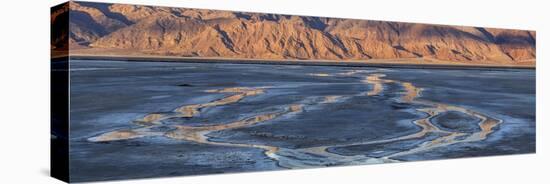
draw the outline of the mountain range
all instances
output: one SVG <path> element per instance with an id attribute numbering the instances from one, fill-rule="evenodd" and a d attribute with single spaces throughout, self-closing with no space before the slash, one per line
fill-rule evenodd
<path id="1" fill-rule="evenodd" d="M 455 26 L 334 18 L 239 12 L 215 10 L 163 7 L 135 5 L 76 2 L 72 1 L 62 6 L 66 11 L 56 13 L 52 10 L 52 26 L 59 26 L 58 21 L 67 21 L 56 17 L 62 14 L 68 14 L 68 31 L 52 37 L 52 49 L 70 47 L 72 53 L 95 53 L 89 51 L 102 50 L 112 54 L 199 57 L 288 60 L 329 60 L 348 61 L 353 60 L 366 61 L 374 59 L 419 59 L 446 62 L 473 63 L 492 63 L 534 65 L 536 56 L 536 31 L 460 26 Z"/>

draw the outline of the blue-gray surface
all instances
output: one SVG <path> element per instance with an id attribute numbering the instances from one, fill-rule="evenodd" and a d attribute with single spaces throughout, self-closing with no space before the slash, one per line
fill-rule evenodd
<path id="1" fill-rule="evenodd" d="M 70 173 L 71 181 L 87 181 L 188 175 L 285 169 L 294 166 L 307 166 L 308 162 L 297 164 L 301 158 L 314 159 L 304 155 L 320 152 L 307 152 L 308 148 L 326 146 L 326 150 L 314 158 L 319 159 L 332 159 L 328 165 L 346 165 L 345 159 L 353 160 L 355 164 L 378 163 L 365 161 L 365 158 L 384 158 L 391 161 L 407 161 L 527 153 L 535 153 L 535 71 L 514 69 L 483 70 L 407 69 L 281 65 L 182 63 L 149 62 L 99 61 L 71 60 Z M 160 134 L 108 141 L 89 141 L 91 137 L 119 130 L 132 130 L 141 127 L 133 121 L 155 112 L 172 112 L 177 108 L 186 105 L 208 103 L 232 94 L 206 92 L 226 88 L 241 87 L 264 90 L 263 94 L 247 96 L 237 102 L 202 108 L 199 115 L 191 117 L 177 117 L 162 120 L 162 124 L 154 126 L 156 132 L 166 133 L 175 130 L 177 126 L 198 127 L 205 125 L 218 125 L 241 120 L 245 118 L 276 111 L 290 104 L 301 104 L 303 110 L 253 124 L 209 132 L 207 140 L 228 145 L 207 144 L 186 139 L 178 139 Z M 503 122 L 491 128 L 489 135 L 481 140 L 444 144 L 434 141 L 452 131 L 463 136 L 483 132 L 479 117 L 471 116 L 458 110 L 442 112 L 428 119 L 439 130 L 420 136 L 385 142 L 376 141 L 402 137 L 420 132 L 423 128 L 412 122 L 428 117 L 421 109 L 435 103 L 455 106 L 477 112 Z M 407 94 L 403 82 L 410 83 L 422 90 L 415 102 L 400 99 Z M 373 81 L 366 82 L 366 77 L 384 73 L 383 80 L 399 81 L 403 83 L 384 82 L 383 89 L 377 93 Z M 266 145 L 278 148 L 276 153 L 269 155 L 265 148 L 238 146 L 243 144 L 252 145 Z M 431 141 L 444 146 L 426 147 L 419 151 L 406 152 Z"/>

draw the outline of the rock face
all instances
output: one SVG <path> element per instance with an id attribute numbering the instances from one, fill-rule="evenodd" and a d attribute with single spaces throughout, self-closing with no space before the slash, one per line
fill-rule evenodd
<path id="1" fill-rule="evenodd" d="M 493 61 L 510 63 L 532 61 L 536 58 L 536 33 L 532 31 L 456 26 L 435 25 L 378 21 L 296 16 L 194 9 L 78 2 L 70 2 L 70 26 L 69 42 L 73 48 L 94 48 L 131 50 L 143 54 L 183 56 L 242 58 L 266 59 L 351 60 L 409 58 L 419 58 L 467 62 Z"/>

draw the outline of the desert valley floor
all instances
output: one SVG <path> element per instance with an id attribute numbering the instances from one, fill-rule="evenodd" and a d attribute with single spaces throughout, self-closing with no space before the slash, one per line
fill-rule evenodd
<path id="1" fill-rule="evenodd" d="M 70 60 L 70 103 L 71 107 L 70 146 L 70 164 L 72 181 L 82 181 L 188 175 L 271 170 L 382 163 L 510 154 L 535 153 L 535 70 L 525 69 L 420 69 L 357 67 L 328 67 L 291 65 L 227 64 Z"/>

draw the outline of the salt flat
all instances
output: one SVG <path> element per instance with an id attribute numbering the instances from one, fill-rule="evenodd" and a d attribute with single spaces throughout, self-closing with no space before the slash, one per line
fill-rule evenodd
<path id="1" fill-rule="evenodd" d="M 535 69 L 417 69 L 395 68 L 241 64 L 143 62 L 71 60 L 71 92 L 70 163 L 72 180 L 82 181 L 240 172 L 319 167 L 338 165 L 368 164 L 510 154 L 535 153 Z"/>

